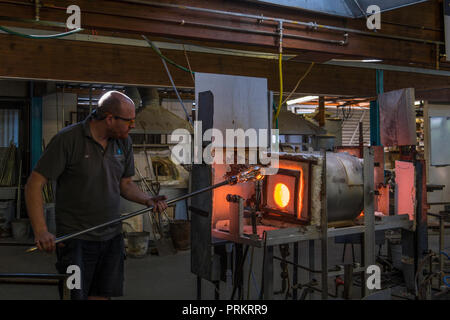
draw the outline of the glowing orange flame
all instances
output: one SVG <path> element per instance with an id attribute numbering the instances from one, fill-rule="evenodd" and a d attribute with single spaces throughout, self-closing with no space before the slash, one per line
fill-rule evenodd
<path id="1" fill-rule="evenodd" d="M 274 192 L 274 200 L 277 205 L 281 208 L 285 208 L 288 204 L 290 199 L 290 193 L 289 189 L 286 185 L 282 183 L 278 183 L 275 187 Z"/>

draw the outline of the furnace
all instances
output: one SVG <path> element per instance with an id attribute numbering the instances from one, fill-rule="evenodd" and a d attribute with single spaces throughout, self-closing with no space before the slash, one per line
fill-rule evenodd
<path id="1" fill-rule="evenodd" d="M 276 174 L 265 175 L 261 182 L 253 181 L 248 183 L 224 187 L 213 191 L 212 198 L 212 233 L 214 237 L 246 243 L 249 238 L 261 240 L 263 231 L 312 225 L 321 226 L 322 189 L 326 188 L 326 198 L 328 217 L 328 222 L 337 222 L 352 225 L 363 209 L 363 161 L 358 158 L 347 153 L 327 153 L 325 185 L 322 175 L 323 155 L 317 153 L 277 153 L 279 160 Z M 228 170 L 232 170 L 233 165 L 219 165 L 215 164 L 212 171 L 214 183 L 219 183 L 224 180 Z"/>

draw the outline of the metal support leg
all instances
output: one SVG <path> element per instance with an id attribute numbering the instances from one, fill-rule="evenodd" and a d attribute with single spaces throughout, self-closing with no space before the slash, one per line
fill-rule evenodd
<path id="1" fill-rule="evenodd" d="M 63 289 L 63 300 L 70 300 L 71 298 L 71 294 L 70 290 L 67 286 L 66 284 L 65 286 L 65 282 L 64 280 Z"/>
<path id="2" fill-rule="evenodd" d="M 236 286 L 238 291 L 238 299 L 241 299 L 242 295 L 242 291 L 243 283 L 242 285 L 243 279 L 243 266 L 242 262 L 243 258 L 243 248 L 242 244 L 235 244 L 236 255 L 235 258 L 235 275 L 234 279 L 235 281 L 234 286 Z"/>
<path id="3" fill-rule="evenodd" d="M 342 257 L 342 263 L 346 262 L 345 261 L 345 256 L 346 250 L 347 242 L 345 242 L 344 245 Z"/>
<path id="4" fill-rule="evenodd" d="M 442 216 L 440 216 L 439 219 L 439 271 L 443 273 L 441 273 L 443 276 L 444 268 L 444 256 L 442 253 L 444 250 L 444 220 Z M 443 278 L 441 275 L 439 278 L 439 286 L 440 288 L 443 284 L 444 286 Z M 431 268 L 430 271 L 431 273 Z"/>
<path id="5" fill-rule="evenodd" d="M 216 300 L 220 300 L 220 281 L 216 281 L 214 282 L 215 290 L 214 299 Z"/>
<path id="6" fill-rule="evenodd" d="M 293 300 L 297 300 L 297 291 L 296 286 L 298 282 L 298 270 L 294 265 L 293 268 L 293 287 L 296 289 L 293 289 Z M 293 263 L 298 264 L 298 242 L 295 242 L 293 245 L 293 252 L 294 250 L 293 259 Z"/>
<path id="7" fill-rule="evenodd" d="M 364 238 L 364 248 L 363 264 L 366 270 L 368 266 L 375 264 L 375 231 L 374 200 L 374 149 L 370 147 L 365 147 L 364 150 L 364 223 L 365 227 Z M 365 272 L 362 284 L 364 288 L 364 297 L 371 293 L 366 286 L 366 274 Z"/>
<path id="8" fill-rule="evenodd" d="M 344 289 L 343 298 L 348 300 L 351 299 L 352 295 L 353 279 L 353 265 L 351 264 L 345 264 L 344 267 Z"/>
<path id="9" fill-rule="evenodd" d="M 361 298 L 363 298 L 367 295 L 366 286 L 366 275 L 365 271 L 363 271 L 360 273 L 361 283 Z M 360 247 L 361 265 L 361 266 L 365 266 L 364 261 L 365 253 L 365 249 L 364 240 L 363 238 L 363 243 L 361 243 Z"/>
<path id="10" fill-rule="evenodd" d="M 327 300 L 328 298 L 328 271 L 327 246 L 327 242 L 328 238 L 321 240 L 321 247 L 322 251 L 321 256 L 322 254 L 321 261 L 321 265 L 322 271 L 321 275 L 322 287 L 322 300 Z"/>
<path id="11" fill-rule="evenodd" d="M 311 270 L 315 270 L 315 244 L 314 240 L 310 240 L 308 241 L 309 247 L 309 269 Z M 314 277 L 312 272 L 309 272 L 309 281 L 312 281 Z"/>
<path id="12" fill-rule="evenodd" d="M 201 287 L 202 283 L 201 279 L 202 280 L 200 276 L 197 276 L 197 300 L 201 300 L 202 289 Z"/>
<path id="13" fill-rule="evenodd" d="M 321 296 L 323 301 L 328 299 L 328 252 L 328 228 L 327 205 L 327 196 L 326 187 L 327 189 L 326 180 L 326 152 L 324 149 L 323 153 L 322 186 L 321 200 L 322 204 L 321 217 L 321 234 L 322 232 L 321 241 L 321 263 L 322 275 L 321 279 L 322 289 L 322 293 Z"/>
<path id="14" fill-rule="evenodd" d="M 315 244 L 314 240 L 310 240 L 308 241 L 309 247 L 309 266 L 310 270 L 315 270 Z M 313 281 L 314 277 L 314 273 L 310 272 L 309 273 L 309 282 Z M 314 292 L 311 293 L 311 298 L 314 298 Z"/>
<path id="15" fill-rule="evenodd" d="M 264 264 L 264 299 L 267 300 L 272 300 L 273 298 L 273 282 L 274 272 L 273 263 L 274 263 L 273 259 L 273 255 L 274 247 L 272 246 L 267 246 L 266 249 Z"/>

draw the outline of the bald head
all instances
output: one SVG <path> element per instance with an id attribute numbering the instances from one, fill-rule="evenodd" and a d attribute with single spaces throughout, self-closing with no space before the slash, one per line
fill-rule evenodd
<path id="1" fill-rule="evenodd" d="M 116 139 L 126 139 L 130 130 L 134 128 L 134 122 L 136 117 L 135 112 L 135 106 L 132 100 L 127 96 L 117 91 L 109 91 L 101 97 L 98 103 L 98 107 L 92 112 L 92 121 L 89 121 L 89 125 L 92 131 L 102 137 L 106 137 Z"/>
<path id="2" fill-rule="evenodd" d="M 115 115 L 121 114 L 125 111 L 135 108 L 134 103 L 129 97 L 122 93 L 117 91 L 109 91 L 103 95 L 100 99 L 98 103 L 97 112 L 102 118 L 108 113 Z"/>

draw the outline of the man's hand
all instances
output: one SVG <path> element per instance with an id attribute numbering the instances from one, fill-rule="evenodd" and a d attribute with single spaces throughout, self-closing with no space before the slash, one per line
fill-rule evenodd
<path id="1" fill-rule="evenodd" d="M 168 199 L 167 198 L 166 196 L 158 196 L 151 198 L 146 201 L 146 204 L 148 207 L 153 206 L 153 210 L 156 211 L 160 212 L 160 213 L 167 209 L 168 207 L 167 203 L 164 201 Z"/>
<path id="2" fill-rule="evenodd" d="M 55 236 L 49 232 L 47 231 L 43 231 L 35 234 L 35 242 L 39 250 L 48 252 L 50 253 L 55 251 Z"/>

